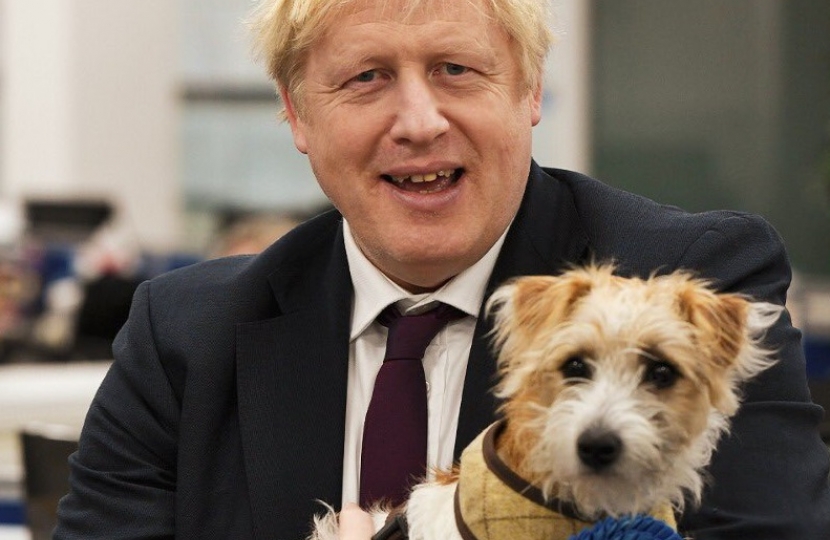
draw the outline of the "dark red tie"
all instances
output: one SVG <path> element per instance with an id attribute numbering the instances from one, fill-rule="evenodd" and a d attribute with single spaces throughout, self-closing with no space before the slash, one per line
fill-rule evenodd
<path id="1" fill-rule="evenodd" d="M 360 504 L 365 508 L 376 502 L 383 501 L 397 506 L 405 500 L 413 481 L 423 477 L 426 470 L 427 436 L 427 400 L 426 383 L 422 360 L 426 348 L 438 332 L 450 321 L 464 316 L 464 313 L 445 303 L 431 310 L 417 315 L 403 316 L 392 306 L 387 307 L 376 320 L 389 328 L 384 361 L 376 379 L 364 426 L 361 461 Z"/>

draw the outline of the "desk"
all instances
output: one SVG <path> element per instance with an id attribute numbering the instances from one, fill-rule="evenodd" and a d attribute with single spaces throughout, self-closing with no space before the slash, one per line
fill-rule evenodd
<path id="1" fill-rule="evenodd" d="M 0 365 L 0 488 L 18 485 L 23 477 L 23 468 L 17 433 L 25 427 L 34 424 L 58 426 L 70 433 L 79 433 L 91 401 L 110 364 L 107 360 L 94 362 L 42 363 Z"/>
<path id="2" fill-rule="evenodd" d="M 26 527 L 20 526 L 12 526 L 0 525 L 0 540 L 30 540 L 31 536 Z"/>
<path id="3" fill-rule="evenodd" d="M 0 431 L 16 431 L 29 422 L 57 424 L 80 428 L 92 399 L 111 362 L 89 362 L 14 364 L 0 366 Z"/>

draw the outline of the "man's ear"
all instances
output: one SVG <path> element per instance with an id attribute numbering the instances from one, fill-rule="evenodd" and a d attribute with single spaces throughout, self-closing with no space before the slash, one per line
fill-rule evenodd
<path id="1" fill-rule="evenodd" d="M 531 111 L 531 118 L 532 126 L 536 126 L 540 121 L 542 112 L 543 86 L 541 80 L 532 91 L 530 97 L 529 95 Z"/>
<path id="2" fill-rule="evenodd" d="M 296 108 L 288 90 L 284 87 L 280 87 L 279 91 L 281 99 L 285 108 L 285 114 L 290 126 L 295 146 L 302 154 L 308 154 L 308 147 L 305 132 L 306 127 L 303 121 L 298 117 Z"/>

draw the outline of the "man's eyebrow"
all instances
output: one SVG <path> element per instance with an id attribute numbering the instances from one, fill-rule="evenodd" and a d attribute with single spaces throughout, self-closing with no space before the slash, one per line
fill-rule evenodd
<path id="1" fill-rule="evenodd" d="M 361 54 L 356 56 L 352 56 L 347 53 L 338 55 L 339 60 L 336 65 L 334 72 L 346 74 L 356 72 L 360 72 L 367 69 L 372 69 L 379 64 L 382 64 L 389 60 L 389 55 L 370 53 Z"/>
<path id="2" fill-rule="evenodd" d="M 497 62 L 495 55 L 498 51 L 483 40 L 477 39 L 473 41 L 455 36 L 447 35 L 438 37 L 430 43 L 430 47 L 423 57 L 429 62 L 438 61 L 444 58 L 457 58 L 462 65 L 466 58 L 469 63 L 473 60 L 487 68 L 492 68 Z M 344 42 L 337 45 L 332 52 L 337 61 L 330 72 L 333 76 L 338 77 L 372 68 L 378 65 L 393 63 L 396 55 L 388 50 L 368 46 L 364 43 Z"/>

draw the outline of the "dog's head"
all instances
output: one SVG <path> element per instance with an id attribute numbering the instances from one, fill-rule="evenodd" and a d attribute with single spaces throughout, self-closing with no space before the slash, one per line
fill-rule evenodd
<path id="1" fill-rule="evenodd" d="M 771 365 L 771 354 L 759 344 L 767 328 L 778 318 L 782 308 L 768 303 L 752 302 L 736 294 L 717 294 L 703 282 L 683 272 L 643 279 L 617 277 L 609 265 L 574 269 L 556 277 L 534 276 L 520 278 L 497 290 L 487 305 L 495 320 L 494 332 L 501 373 L 498 395 L 505 400 L 503 410 L 508 426 L 498 446 L 506 461 L 546 493 L 575 503 L 587 515 L 644 512 L 667 500 L 681 508 L 687 495 L 697 501 L 702 487 L 701 470 L 707 465 L 718 438 L 728 428 L 728 418 L 738 410 L 740 384 Z"/>

